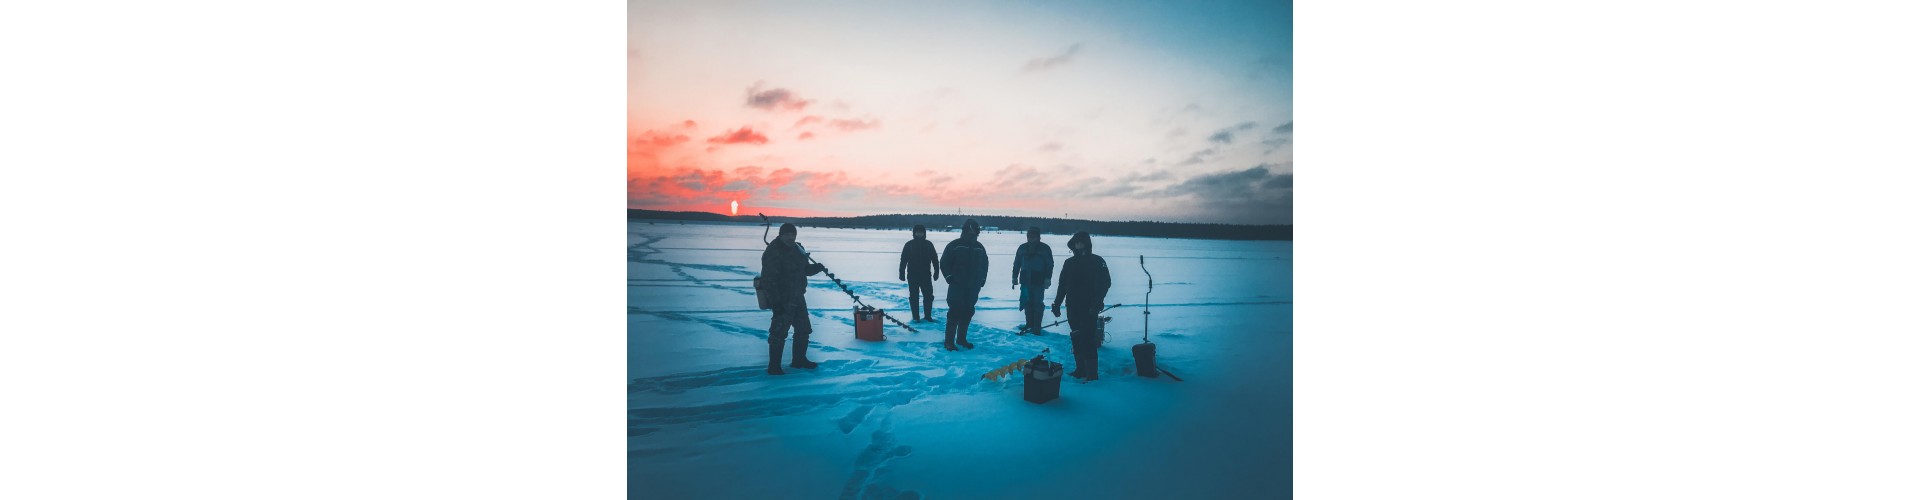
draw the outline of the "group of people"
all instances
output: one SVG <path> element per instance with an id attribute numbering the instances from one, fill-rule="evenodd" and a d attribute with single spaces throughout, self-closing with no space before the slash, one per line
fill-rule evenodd
<path id="1" fill-rule="evenodd" d="M 899 265 L 899 280 L 907 282 L 914 322 L 936 322 L 933 311 L 933 282 L 946 277 L 948 310 L 945 326 L 945 348 L 950 351 L 974 348 L 967 338 L 978 299 L 988 277 L 988 255 L 978 239 L 981 227 L 970 218 L 962 226 L 960 236 L 938 252 L 927 238 L 925 225 L 914 225 L 912 238 L 902 249 Z M 812 330 L 804 297 L 807 277 L 824 271 L 822 264 L 813 263 L 797 240 L 797 226 L 783 223 L 775 239 L 762 254 L 763 277 L 771 282 L 767 289 L 773 316 L 769 332 L 769 374 L 782 375 L 781 360 L 789 328 L 793 333 L 791 368 L 814 368 L 818 364 L 806 359 L 807 342 Z M 1086 380 L 1097 379 L 1097 349 L 1102 340 L 1098 316 L 1112 281 L 1103 258 L 1092 253 L 1091 235 L 1081 230 L 1068 239 L 1068 247 L 1073 254 L 1061 267 L 1052 305 L 1053 316 L 1060 317 L 1065 303 L 1076 367 L 1070 375 Z M 1012 287 L 1020 290 L 1019 308 L 1025 315 L 1027 332 L 1040 335 L 1045 293 L 1054 283 L 1054 261 L 1051 247 L 1042 242 L 1039 227 L 1027 230 L 1027 242 L 1016 250 L 1012 270 Z"/>

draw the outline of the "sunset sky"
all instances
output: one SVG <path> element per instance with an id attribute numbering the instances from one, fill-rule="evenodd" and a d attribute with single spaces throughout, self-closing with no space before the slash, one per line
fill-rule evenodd
<path id="1" fill-rule="evenodd" d="M 628 207 L 725 213 L 736 199 L 742 212 L 790 215 L 860 215 L 890 213 L 955 213 L 1135 220 L 1284 224 L 1292 223 L 1292 9 L 1286 2 L 1210 3 L 1086 2 L 640 2 L 629 2 Z"/>

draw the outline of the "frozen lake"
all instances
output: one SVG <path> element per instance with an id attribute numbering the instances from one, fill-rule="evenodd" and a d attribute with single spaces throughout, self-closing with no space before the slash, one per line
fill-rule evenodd
<path id="1" fill-rule="evenodd" d="M 1059 399 L 1041 405 L 1025 402 L 1019 374 L 1000 381 L 982 380 L 985 372 L 1051 348 L 1050 359 L 1073 365 L 1065 323 L 1036 336 L 1013 335 L 1025 319 L 1016 307 L 1018 291 L 1010 288 L 1012 253 L 1025 239 L 1019 232 L 989 232 L 980 236 L 992 263 L 969 339 L 975 350 L 944 351 L 942 323 L 912 323 L 918 334 L 888 323 L 884 343 L 853 338 L 852 301 L 822 274 L 812 278 L 807 293 L 815 330 L 809 357 L 822 365 L 816 370 L 791 369 L 777 377 L 765 374 L 769 312 L 757 309 L 750 282 L 758 273 L 763 227 L 750 224 L 628 221 L 629 496 L 641 498 L 1287 498 L 1291 492 L 1292 242 L 1200 240 L 1094 236 L 1094 250 L 1109 262 L 1113 285 L 1106 302 L 1117 303 L 1099 359 L 1101 379 L 1083 384 L 1067 378 Z M 908 231 L 801 228 L 798 240 L 868 303 L 908 321 L 906 283 L 896 280 L 900 247 L 912 237 Z M 1136 377 L 1130 347 L 1140 342 L 1147 278 L 1137 262 L 1141 254 L 1153 276 L 1151 339 L 1158 347 L 1158 363 L 1185 381 Z M 1065 235 L 1047 235 L 1058 265 L 1068 257 Z M 945 281 L 935 282 L 936 318 L 946 319 Z M 958 232 L 930 232 L 928 238 L 941 250 Z"/>

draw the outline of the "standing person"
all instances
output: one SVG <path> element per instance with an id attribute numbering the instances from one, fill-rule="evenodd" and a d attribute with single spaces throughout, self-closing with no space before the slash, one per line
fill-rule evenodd
<path id="1" fill-rule="evenodd" d="M 945 348 L 951 351 L 958 350 L 955 344 L 970 349 L 974 346 L 966 340 L 980 290 L 985 284 L 987 273 L 988 257 L 984 248 L 977 240 L 981 227 L 972 219 L 967 219 L 963 224 L 961 237 L 947 244 L 941 258 L 940 268 L 947 278 L 949 311 L 946 326 Z"/>
<path id="2" fill-rule="evenodd" d="M 781 357 L 789 326 L 794 334 L 792 367 L 811 369 L 817 367 L 817 363 L 806 359 L 809 338 L 812 331 L 804 295 L 807 284 L 807 277 L 825 271 L 824 265 L 809 262 L 807 251 L 797 241 L 797 227 L 789 223 L 780 225 L 778 237 L 768 245 L 762 256 L 762 272 L 772 311 L 772 319 L 769 331 L 769 364 L 766 372 L 772 375 L 783 375 Z"/>
<path id="3" fill-rule="evenodd" d="M 1103 258 L 1092 253 L 1092 244 L 1088 233 L 1080 230 L 1069 239 L 1068 246 L 1074 255 L 1063 263 L 1059 284 L 1053 304 L 1054 317 L 1060 316 L 1063 299 L 1067 305 L 1072 349 L 1075 360 L 1075 369 L 1069 375 L 1086 380 L 1098 379 L 1097 350 L 1102 341 L 1098 315 L 1103 306 L 1106 294 L 1111 285 L 1110 274 Z"/>
<path id="4" fill-rule="evenodd" d="M 903 246 L 899 266 L 900 280 L 909 282 L 909 301 L 912 308 L 915 322 L 925 321 L 930 322 L 934 321 L 933 308 L 934 297 L 932 283 L 939 280 L 940 268 L 939 257 L 932 243 L 926 239 L 926 229 L 924 225 L 915 225 L 912 230 L 913 239 Z M 924 318 L 921 313 L 923 302 L 925 311 Z"/>
<path id="5" fill-rule="evenodd" d="M 1019 309 L 1025 313 L 1028 333 L 1040 335 L 1040 325 L 1044 308 L 1044 292 L 1052 283 L 1054 262 L 1050 246 L 1041 242 L 1041 230 L 1037 227 L 1030 227 L 1027 232 L 1027 242 L 1017 248 L 1013 266 L 1013 285 L 1020 288 Z"/>

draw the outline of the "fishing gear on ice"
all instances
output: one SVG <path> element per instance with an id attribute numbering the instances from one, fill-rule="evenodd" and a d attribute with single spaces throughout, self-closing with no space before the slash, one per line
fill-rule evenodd
<path id="1" fill-rule="evenodd" d="M 1059 397 L 1060 386 L 1064 370 L 1064 366 L 1060 363 L 1046 359 L 1046 355 L 1050 349 L 1045 349 L 1038 355 L 1021 365 L 1020 369 L 1024 376 L 1024 400 L 1035 403 L 1045 403 Z"/>
<path id="2" fill-rule="evenodd" d="M 982 375 L 983 379 L 998 381 L 1014 372 L 1020 370 L 1031 360 L 1027 359 L 1019 359 L 1007 365 L 990 371 Z"/>
<path id="3" fill-rule="evenodd" d="M 1148 339 L 1150 320 L 1150 299 L 1153 288 L 1153 282 L 1151 274 L 1144 265 L 1144 255 L 1139 256 L 1139 262 L 1143 272 L 1147 274 L 1149 285 L 1144 304 L 1143 317 L 1143 342 L 1133 346 L 1132 350 L 1136 363 L 1136 373 L 1141 376 L 1153 378 L 1158 376 L 1159 371 L 1155 363 L 1155 354 L 1157 347 Z"/>
<path id="4" fill-rule="evenodd" d="M 1143 309 L 1143 342 L 1134 346 L 1132 350 L 1136 363 L 1136 374 L 1143 377 L 1157 378 L 1160 374 L 1164 374 L 1176 381 L 1183 381 L 1179 377 L 1157 366 L 1155 358 L 1157 346 L 1149 340 L 1150 313 L 1150 298 L 1153 287 L 1153 282 L 1151 274 L 1144 265 L 1144 255 L 1140 255 L 1139 260 L 1143 272 L 1148 276 L 1149 286 Z"/>
<path id="5" fill-rule="evenodd" d="M 1060 319 L 1060 321 L 1054 321 L 1054 323 L 1046 323 L 1046 325 L 1041 325 L 1041 329 L 1052 329 L 1052 327 L 1057 327 L 1062 323 L 1066 323 L 1066 319 Z M 1014 331 L 1014 335 L 1031 335 L 1031 333 L 1027 333 L 1027 325 L 1020 325 L 1020 331 Z M 1104 313 L 1113 308 L 1119 308 L 1119 306 L 1127 306 L 1127 304 L 1114 304 L 1114 306 L 1106 306 L 1106 308 L 1100 308 L 1100 312 Z M 1112 319 L 1112 317 L 1108 317 L 1108 319 Z"/>

